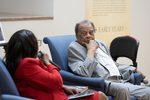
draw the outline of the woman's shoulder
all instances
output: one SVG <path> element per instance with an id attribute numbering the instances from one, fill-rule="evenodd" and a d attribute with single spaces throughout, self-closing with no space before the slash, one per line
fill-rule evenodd
<path id="1" fill-rule="evenodd" d="M 24 58 L 20 61 L 26 61 L 24 62 L 29 61 L 40 61 L 38 59 L 29 57 L 25 57 L 27 58 Z"/>
<path id="2" fill-rule="evenodd" d="M 40 60 L 39 60 L 35 58 L 25 57 L 27 58 L 23 58 L 20 62 L 19 65 L 22 65 L 31 63 L 34 64 L 32 63 L 36 64 L 40 64 Z"/>

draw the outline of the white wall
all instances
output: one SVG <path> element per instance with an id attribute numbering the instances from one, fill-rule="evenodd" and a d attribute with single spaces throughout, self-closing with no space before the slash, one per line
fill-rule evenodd
<path id="1" fill-rule="evenodd" d="M 85 19 L 85 0 L 54 0 L 54 19 L 52 20 L 37 20 L 19 21 L 5 21 L 1 22 L 3 29 L 6 41 L 8 41 L 11 35 L 18 30 L 23 29 L 28 29 L 32 31 L 36 34 L 37 38 L 42 40 L 44 37 L 49 36 L 61 35 L 74 34 L 74 27 L 76 23 L 84 19 Z M 41 47 L 40 46 L 40 50 L 42 50 L 46 52 L 50 55 L 48 46 L 43 43 Z M 0 57 L 3 57 L 4 55 L 4 51 L 1 49 L 2 47 L 0 49 Z"/>
<path id="2" fill-rule="evenodd" d="M 132 4 L 131 17 L 131 36 L 133 36 L 137 38 L 138 40 L 139 38 L 140 43 L 139 48 L 137 60 L 138 64 L 138 68 L 143 72 L 144 72 L 147 77 L 147 78 L 150 82 L 150 38 L 149 40 L 150 36 L 150 10 L 149 12 L 150 8 L 150 0 L 132 0 Z"/>
<path id="3" fill-rule="evenodd" d="M 54 0 L 54 20 L 41 20 L 21 21 L 3 21 L 2 23 L 3 29 L 5 36 L 6 40 L 8 41 L 11 35 L 16 31 L 24 28 L 27 29 L 32 30 L 36 35 L 38 39 L 42 39 L 46 36 L 65 35 L 70 34 L 74 34 L 74 27 L 76 23 L 84 19 L 85 19 L 86 4 L 86 0 Z M 150 72 L 149 74 L 150 66 L 150 56 L 149 58 L 150 52 L 150 44 L 149 46 L 150 40 L 149 41 L 150 33 L 150 11 L 149 13 L 150 5 L 149 7 L 150 1 L 148 0 L 132 0 L 131 19 L 131 36 L 133 36 L 140 40 L 140 44 L 137 58 L 138 64 L 138 68 L 143 72 L 144 72 L 147 77 L 148 80 L 150 80 Z M 50 57 L 50 53 L 48 47 L 48 46 L 43 43 L 40 49 L 48 53 Z M 0 48 L 0 57 L 3 57 L 4 55 L 2 48 Z"/>

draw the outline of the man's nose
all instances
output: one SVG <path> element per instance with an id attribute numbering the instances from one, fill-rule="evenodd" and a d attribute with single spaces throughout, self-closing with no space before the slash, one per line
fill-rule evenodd
<path id="1" fill-rule="evenodd" d="M 91 36 L 89 32 L 88 31 L 86 35 L 87 37 Z"/>

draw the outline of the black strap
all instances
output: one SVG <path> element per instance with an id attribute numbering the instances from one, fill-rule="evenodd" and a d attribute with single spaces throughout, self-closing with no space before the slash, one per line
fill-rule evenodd
<path id="1" fill-rule="evenodd" d="M 61 67 L 52 61 L 50 59 L 49 62 L 59 69 L 60 71 L 61 69 Z"/>

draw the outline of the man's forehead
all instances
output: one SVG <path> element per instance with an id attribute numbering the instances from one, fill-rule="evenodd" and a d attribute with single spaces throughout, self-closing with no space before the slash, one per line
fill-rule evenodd
<path id="1" fill-rule="evenodd" d="M 89 30 L 93 30 L 93 26 L 91 24 L 87 23 L 82 23 L 84 24 L 80 24 L 79 29 L 79 30 L 84 31 Z"/>

